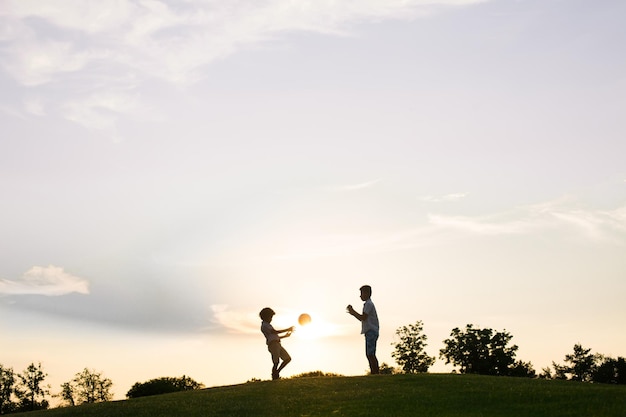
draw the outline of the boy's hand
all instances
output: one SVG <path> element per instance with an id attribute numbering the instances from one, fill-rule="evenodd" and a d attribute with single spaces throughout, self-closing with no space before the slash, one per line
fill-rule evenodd
<path id="1" fill-rule="evenodd" d="M 355 311 L 354 310 L 352 306 L 353 305 L 348 305 L 346 308 L 347 312 L 351 314 Z"/>

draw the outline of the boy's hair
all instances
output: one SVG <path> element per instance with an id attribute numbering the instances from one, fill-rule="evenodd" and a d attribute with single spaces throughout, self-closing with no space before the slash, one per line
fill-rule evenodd
<path id="1" fill-rule="evenodd" d="M 371 296 L 372 294 L 372 290 L 371 286 L 367 285 L 364 285 L 359 289 L 364 292 L 368 295 Z"/>
<path id="2" fill-rule="evenodd" d="M 267 307 L 261 310 L 259 314 L 260 318 L 265 321 L 269 320 L 275 313 L 271 308 Z"/>

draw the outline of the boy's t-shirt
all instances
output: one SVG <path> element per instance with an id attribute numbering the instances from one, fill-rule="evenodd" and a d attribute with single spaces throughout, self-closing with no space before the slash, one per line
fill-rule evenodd
<path id="1" fill-rule="evenodd" d="M 367 319 L 361 322 L 362 326 L 362 330 L 361 333 L 364 334 L 371 330 L 379 331 L 379 322 L 375 306 L 371 299 L 369 299 L 364 302 L 363 311 L 363 315 L 367 314 Z"/>
<path id="2" fill-rule="evenodd" d="M 261 330 L 263 334 L 264 334 L 266 339 L 266 343 L 269 345 L 271 342 L 276 341 L 280 341 L 280 338 L 271 324 L 265 321 L 263 321 L 261 325 Z"/>

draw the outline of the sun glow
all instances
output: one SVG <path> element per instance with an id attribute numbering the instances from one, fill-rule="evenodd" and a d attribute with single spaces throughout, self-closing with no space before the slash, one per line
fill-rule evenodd
<path id="1" fill-rule="evenodd" d="M 293 336 L 299 338 L 308 340 L 324 338 L 336 335 L 340 333 L 337 325 L 327 322 L 320 316 L 311 313 L 310 317 L 310 321 L 304 321 L 300 324 L 296 324 Z"/>

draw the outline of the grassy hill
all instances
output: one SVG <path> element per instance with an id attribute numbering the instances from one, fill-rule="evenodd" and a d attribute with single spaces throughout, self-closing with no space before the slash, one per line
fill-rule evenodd
<path id="1" fill-rule="evenodd" d="M 352 377 L 316 377 L 257 382 L 112 402 L 26 413 L 30 417 L 193 417 L 222 416 L 226 417 L 361 416 L 400 417 L 407 416 L 435 416 L 440 417 L 463 416 L 490 417 L 541 416 L 626 417 L 626 386 L 515 378 L 444 374 L 422 374 L 418 375 L 391 375 Z"/>

